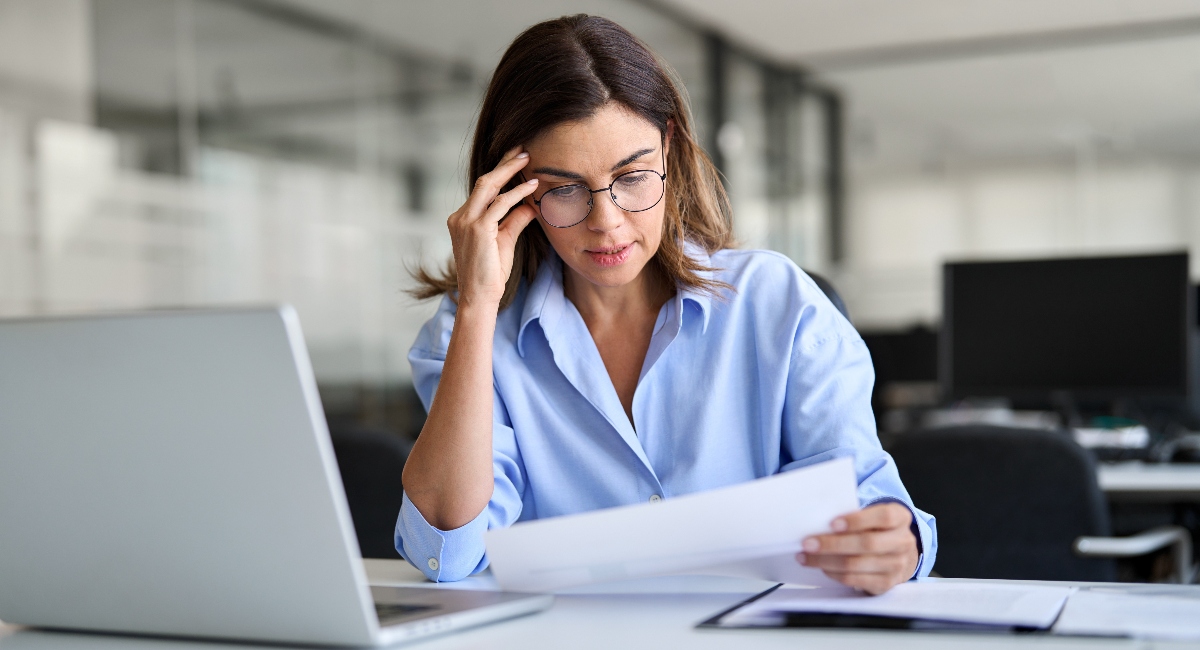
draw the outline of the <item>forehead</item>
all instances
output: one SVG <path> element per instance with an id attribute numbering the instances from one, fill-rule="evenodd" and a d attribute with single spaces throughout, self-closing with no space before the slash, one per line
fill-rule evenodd
<path id="1" fill-rule="evenodd" d="M 582 171 L 592 167 L 605 169 L 638 149 L 655 148 L 661 143 L 661 136 L 657 127 L 641 116 L 617 104 L 608 104 L 586 119 L 553 126 L 540 134 L 525 146 L 535 163 L 573 168 Z"/>

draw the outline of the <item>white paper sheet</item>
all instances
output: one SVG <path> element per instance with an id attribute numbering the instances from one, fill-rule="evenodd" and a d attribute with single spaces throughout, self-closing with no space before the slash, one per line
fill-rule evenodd
<path id="1" fill-rule="evenodd" d="M 1171 640 L 1200 640 L 1200 599 L 1136 594 L 1110 593 L 1094 589 L 1077 591 L 1069 600 L 1053 630 L 1057 634 L 1100 636 L 1125 636 L 1144 639 Z"/>
<path id="2" fill-rule="evenodd" d="M 658 575 L 693 573 L 746 577 L 801 584 L 831 584 L 822 572 L 799 565 L 794 558 L 804 537 L 829 531 L 830 522 L 838 516 L 858 509 L 857 487 L 852 460 L 843 458 L 738 485 L 649 503 L 520 523 L 507 528 L 487 531 L 484 538 L 492 570 L 501 587 L 510 591 L 548 591 L 569 586 Z"/>
<path id="3" fill-rule="evenodd" d="M 763 624 L 779 618 L 779 612 L 858 614 L 918 619 L 941 622 L 1030 627 L 1044 629 L 1051 627 L 1074 587 L 1034 586 L 999 583 L 962 583 L 925 580 L 900 584 L 881 596 L 871 596 L 843 587 L 812 589 L 781 588 L 725 617 L 720 624 L 733 626 Z"/>

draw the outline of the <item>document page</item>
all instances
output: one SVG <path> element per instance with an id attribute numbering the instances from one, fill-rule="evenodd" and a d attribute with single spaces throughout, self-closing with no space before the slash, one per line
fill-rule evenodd
<path id="1" fill-rule="evenodd" d="M 872 596 L 844 587 L 809 589 L 782 588 L 724 617 L 720 622 L 721 626 L 769 625 L 778 620 L 786 613 L 858 614 L 954 623 L 1025 627 L 1047 629 L 1053 624 L 1074 588 L 1057 586 L 1034 586 L 1000 583 L 965 583 L 922 580 L 898 585 L 883 595 Z"/>
<path id="2" fill-rule="evenodd" d="M 485 543 L 493 574 L 503 589 L 513 591 L 544 591 L 597 582 L 686 573 L 758 578 L 781 582 L 828 585 L 832 583 L 821 571 L 801 566 L 793 558 L 805 536 L 828 532 L 833 518 L 858 509 L 857 486 L 852 460 L 842 458 L 733 486 L 648 503 L 520 523 L 485 533 Z"/>
<path id="3" fill-rule="evenodd" d="M 1100 636 L 1122 636 L 1145 639 L 1168 640 L 1200 640 L 1200 598 L 1187 598 L 1167 596 L 1105 592 L 1097 589 L 1086 589 L 1072 595 L 1052 631 L 1057 634 Z"/>

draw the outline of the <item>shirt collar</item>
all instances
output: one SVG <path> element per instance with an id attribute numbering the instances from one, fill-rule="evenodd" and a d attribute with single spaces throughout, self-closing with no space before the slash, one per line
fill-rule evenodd
<path id="1" fill-rule="evenodd" d="M 545 260 L 540 264 L 536 275 L 526 294 L 520 324 L 517 335 L 517 347 L 519 355 L 524 357 L 523 337 L 529 323 L 538 318 L 544 332 L 548 332 L 549 317 L 552 313 L 556 319 L 562 310 L 562 302 L 566 300 L 562 283 L 561 261 L 555 252 L 551 251 Z"/>
<path id="2" fill-rule="evenodd" d="M 693 302 L 700 311 L 702 319 L 702 332 L 706 332 L 712 309 L 712 298 L 710 294 L 704 291 L 686 287 L 681 287 L 679 291 L 683 300 Z M 711 260 L 710 256 L 704 247 L 686 239 L 683 246 L 685 254 L 700 265 L 706 267 L 711 267 Z M 696 275 L 705 281 L 713 281 L 713 271 L 707 268 L 704 270 L 696 271 Z"/>
<path id="3" fill-rule="evenodd" d="M 529 323 L 536 319 L 548 337 L 563 310 L 565 297 L 562 281 L 562 261 L 552 250 L 539 269 L 525 296 L 520 323 L 516 339 L 518 354 L 525 356 L 523 337 Z M 705 292 L 686 287 L 678 287 L 680 301 L 692 301 L 699 310 L 702 318 L 702 332 L 707 330 L 712 306 L 711 297 Z M 703 247 L 687 240 L 684 244 L 684 253 L 704 267 L 710 266 L 710 256 Z M 712 280 L 714 274 L 710 269 L 695 272 L 701 279 Z"/>

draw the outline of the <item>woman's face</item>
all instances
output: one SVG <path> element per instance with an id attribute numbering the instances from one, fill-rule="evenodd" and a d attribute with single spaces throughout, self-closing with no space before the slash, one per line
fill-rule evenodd
<path id="1" fill-rule="evenodd" d="M 545 131 L 525 147 L 531 158 L 524 175 L 540 180 L 532 198 L 547 204 L 546 193 L 572 185 L 583 185 L 592 190 L 609 186 L 619 176 L 631 171 L 646 170 L 665 174 L 665 148 L 659 130 L 650 122 L 617 104 L 610 103 L 585 120 L 563 124 Z M 666 196 L 651 208 L 638 212 L 629 212 L 615 205 L 610 192 L 592 193 L 592 210 L 582 222 L 566 228 L 555 228 L 538 219 L 551 244 L 566 266 L 582 279 L 600 287 L 614 287 L 628 284 L 637 278 L 659 247 L 665 214 Z M 641 182 L 659 183 L 657 176 L 647 175 Z M 582 190 L 560 189 L 560 195 Z M 633 175 L 620 182 L 639 179 L 641 175 Z"/>

